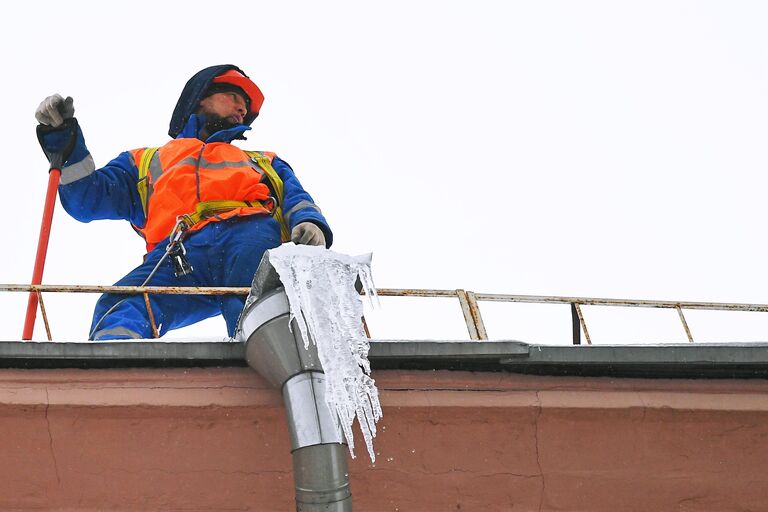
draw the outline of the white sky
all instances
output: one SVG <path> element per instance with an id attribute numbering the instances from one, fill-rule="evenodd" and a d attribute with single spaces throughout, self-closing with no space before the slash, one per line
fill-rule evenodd
<path id="1" fill-rule="evenodd" d="M 186 80 L 200 68 L 230 62 L 243 68 L 263 89 L 267 100 L 244 148 L 275 151 L 289 163 L 325 213 L 335 233 L 335 250 L 351 254 L 373 252 L 376 285 L 389 288 L 462 288 L 479 292 L 768 303 L 765 189 L 768 164 L 768 5 L 763 2 L 646 1 L 440 2 L 262 2 L 208 3 L 184 0 L 127 4 L 41 1 L 6 5 L 0 32 L 5 121 L 0 127 L 4 150 L 5 251 L 1 255 L 0 283 L 25 283 L 31 278 L 47 176 L 47 163 L 36 142 L 34 111 L 41 99 L 55 92 L 75 97 L 76 113 L 98 167 L 129 148 L 163 145 L 173 107 Z M 77 223 L 57 205 L 44 281 L 49 284 L 111 284 L 140 263 L 144 245 L 125 222 Z M 392 299 L 370 317 L 375 337 L 467 338 L 456 300 Z M 595 343 L 686 340 L 675 311 L 586 308 L 587 320 Z M 567 343 L 571 340 L 568 306 L 482 305 L 491 337 Z M 704 340 L 766 340 L 767 314 L 690 312 L 687 317 L 696 338 Z M 46 301 L 55 340 L 85 340 L 96 295 L 47 294 Z M 20 339 L 27 296 L 2 293 L 0 339 Z M 224 322 L 218 318 L 170 336 L 224 335 Z M 35 339 L 46 337 L 39 319 Z"/>

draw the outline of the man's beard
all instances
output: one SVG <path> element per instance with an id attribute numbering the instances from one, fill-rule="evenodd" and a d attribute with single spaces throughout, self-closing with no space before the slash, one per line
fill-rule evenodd
<path id="1" fill-rule="evenodd" d="M 204 113 L 206 121 L 205 126 L 206 133 L 212 134 L 216 132 L 221 130 L 225 130 L 233 127 L 237 125 L 237 123 L 234 123 L 227 118 L 219 116 L 218 114 L 210 112 Z"/>

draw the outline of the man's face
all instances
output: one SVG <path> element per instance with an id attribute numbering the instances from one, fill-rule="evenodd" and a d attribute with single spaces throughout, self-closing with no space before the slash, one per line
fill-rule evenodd
<path id="1" fill-rule="evenodd" d="M 247 112 L 247 104 L 243 96 L 235 92 L 223 92 L 213 94 L 200 101 L 200 111 L 207 116 L 223 120 L 233 125 L 242 124 Z"/>

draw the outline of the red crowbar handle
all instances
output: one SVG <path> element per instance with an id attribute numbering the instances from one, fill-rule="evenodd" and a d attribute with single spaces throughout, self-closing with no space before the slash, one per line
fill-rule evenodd
<path id="1" fill-rule="evenodd" d="M 36 285 L 41 284 L 51 230 L 52 219 L 55 206 L 61 171 L 59 168 L 52 168 L 50 172 L 38 244 L 31 284 Z M 38 293 L 33 291 L 29 295 L 26 316 L 22 338 L 22 340 L 31 340 L 35 324 L 38 302 Z"/>

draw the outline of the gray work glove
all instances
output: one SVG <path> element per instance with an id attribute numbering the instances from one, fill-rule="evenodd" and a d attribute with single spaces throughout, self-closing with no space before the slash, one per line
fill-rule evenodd
<path id="1" fill-rule="evenodd" d="M 55 94 L 44 99 L 38 107 L 35 113 L 35 117 L 40 124 L 56 127 L 60 126 L 65 120 L 74 117 L 73 97 L 63 98 L 60 94 Z"/>
<path id="2" fill-rule="evenodd" d="M 322 231 L 316 224 L 307 221 L 298 224 L 292 229 L 291 236 L 291 241 L 298 245 L 304 245 L 325 246 L 326 243 L 324 235 Z"/>

